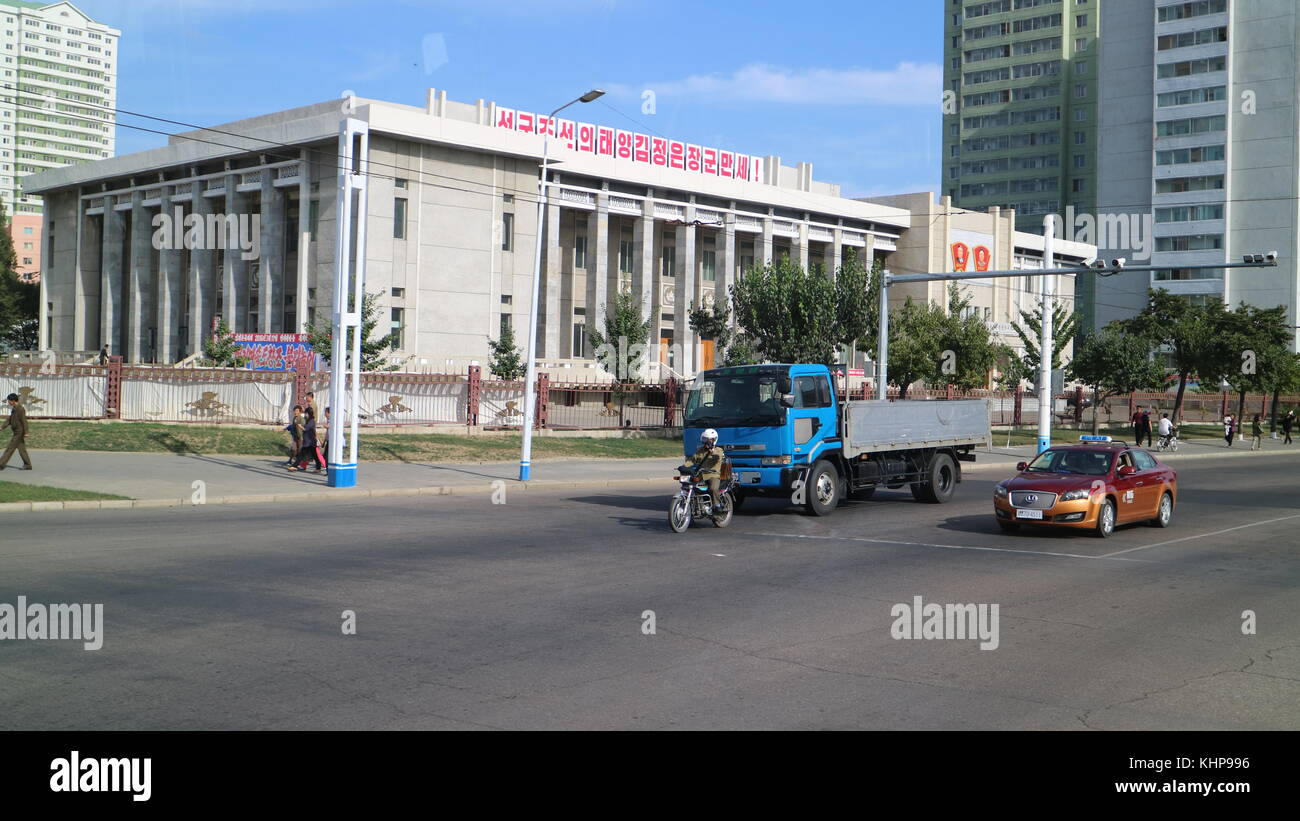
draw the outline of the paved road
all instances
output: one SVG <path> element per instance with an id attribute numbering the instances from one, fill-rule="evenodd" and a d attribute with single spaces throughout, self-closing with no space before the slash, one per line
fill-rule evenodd
<path id="1" fill-rule="evenodd" d="M 1002 536 L 990 516 L 990 495 L 1000 470 L 973 471 L 949 506 L 919 505 L 905 492 L 888 492 L 816 520 L 771 502 L 751 504 L 729 529 L 699 528 L 674 537 L 664 523 L 670 481 L 658 492 L 641 488 L 528 492 L 493 506 L 487 496 L 137 510 L 7 514 L 0 522 L 0 601 L 103 602 L 107 627 L 104 647 L 91 653 L 70 642 L 0 641 L 0 729 L 435 728 L 1151 728 L 1300 728 L 1299 459 L 1204 459 L 1181 466 L 1182 495 L 1173 530 L 1127 527 L 1108 540 L 1055 534 Z M 891 606 L 919 597 L 934 603 L 998 603 L 1001 645 L 982 651 L 974 641 L 901 641 L 890 638 Z M 1258 634 L 1242 635 L 1242 611 L 1257 613 Z M 356 612 L 357 635 L 341 634 L 343 610 Z M 656 633 L 642 634 L 645 610 L 654 610 Z"/>

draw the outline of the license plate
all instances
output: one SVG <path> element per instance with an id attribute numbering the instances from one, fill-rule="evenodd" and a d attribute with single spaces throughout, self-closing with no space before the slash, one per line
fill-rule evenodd
<path id="1" fill-rule="evenodd" d="M 1021 519 L 1032 519 L 1043 520 L 1043 511 L 1039 510 L 1017 509 L 1016 512 L 1016 518 Z"/>

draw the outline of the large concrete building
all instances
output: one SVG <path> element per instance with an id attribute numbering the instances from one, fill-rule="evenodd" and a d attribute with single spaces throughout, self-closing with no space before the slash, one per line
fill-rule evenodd
<path id="1" fill-rule="evenodd" d="M 1161 287 L 1192 300 L 1289 307 L 1289 324 L 1297 325 L 1297 256 L 1300 252 L 1298 188 L 1300 184 L 1300 67 L 1295 55 L 1300 39 L 1300 6 L 1293 0 L 1203 0 L 1175 3 L 1136 0 L 1107 4 L 1102 31 L 1100 212 L 1131 228 L 1153 225 L 1152 264 L 1162 267 L 1151 274 L 1136 272 L 1108 278 L 1097 299 L 1096 326 L 1135 314 L 1145 303 L 1149 287 Z M 1279 252 L 1279 268 L 1192 270 L 1185 266 L 1239 261 L 1243 253 Z M 1107 256 L 1133 255 L 1132 231 L 1128 242 L 1114 236 L 1097 238 Z"/>
<path id="2" fill-rule="evenodd" d="M 453 370 L 488 361 L 488 341 L 508 325 L 521 332 L 527 328 L 537 227 L 537 184 L 543 141 L 538 115 L 485 102 L 459 103 L 431 90 L 423 107 L 360 99 L 326 102 L 175 136 L 162 148 L 34 175 L 24 185 L 47 200 L 42 344 L 57 350 L 89 351 L 107 343 L 130 361 L 173 362 L 199 350 L 218 315 L 239 332 L 294 332 L 330 316 L 334 275 L 338 129 L 344 108 L 370 128 L 365 282 L 400 335 L 396 353 L 410 369 Z M 835 270 L 849 251 L 911 271 L 951 265 L 953 243 L 966 242 L 972 271 L 981 264 L 1032 266 L 1043 238 L 1014 232 L 1013 215 L 965 214 L 927 193 L 894 202 L 846 199 L 835 184 L 814 180 L 810 164 L 782 165 L 779 157 L 747 155 L 579 122 L 557 121 L 550 143 L 550 197 L 544 226 L 538 357 L 562 381 L 600 379 L 584 330 L 599 320 L 617 289 L 638 293 L 662 352 L 660 375 L 693 373 L 712 364 L 712 350 L 688 329 L 689 307 L 721 296 L 749 266 L 782 257 Z M 181 243 L 182 225 L 233 217 L 227 224 L 252 231 L 244 245 L 217 230 Z M 989 323 L 1007 323 L 1020 303 L 998 288 L 976 302 Z M 1060 251 L 1067 260 L 1081 261 L 1092 249 L 1065 242 Z M 931 295 L 923 286 L 895 289 L 897 298 Z"/>
<path id="3" fill-rule="evenodd" d="M 0 82 L 0 202 L 14 219 L 11 229 L 20 275 L 27 280 L 39 276 L 41 268 L 41 199 L 21 189 L 19 178 L 49 168 L 97 160 L 114 155 L 115 145 L 117 54 L 120 31 L 91 19 L 70 2 L 43 3 L 8 0 L 0 3 L 0 50 L 3 54 Z"/>

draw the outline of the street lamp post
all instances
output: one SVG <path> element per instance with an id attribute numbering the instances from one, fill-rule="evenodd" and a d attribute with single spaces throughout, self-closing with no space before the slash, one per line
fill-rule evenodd
<path id="1" fill-rule="evenodd" d="M 548 116 L 543 132 L 544 138 L 536 224 L 537 226 L 532 291 L 527 349 L 527 361 L 524 402 L 523 439 L 519 476 L 520 481 L 530 480 L 532 435 L 535 416 L 536 368 L 536 345 L 540 283 L 541 250 L 544 237 L 544 219 L 547 202 L 549 136 L 556 114 L 574 103 L 589 103 L 606 93 L 599 89 L 594 89 L 556 109 Z"/>
<path id="2" fill-rule="evenodd" d="M 1051 302 L 1054 289 L 1053 274 L 1041 277 L 1041 291 L 1039 393 L 1039 428 L 1036 453 L 1041 453 L 1049 448 L 1051 438 L 1052 386 L 1053 314 Z M 1044 219 L 1044 268 L 1050 271 L 1054 266 L 1054 216 L 1049 214 Z"/>

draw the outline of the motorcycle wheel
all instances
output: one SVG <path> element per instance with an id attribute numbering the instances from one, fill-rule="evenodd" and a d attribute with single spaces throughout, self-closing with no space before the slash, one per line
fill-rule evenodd
<path id="1" fill-rule="evenodd" d="M 715 527 L 723 528 L 727 526 L 731 521 L 734 511 L 734 503 L 729 493 L 723 493 L 720 497 L 720 503 L 722 510 L 720 513 L 715 512 L 711 518 Z"/>
<path id="2" fill-rule="evenodd" d="M 681 497 L 674 497 L 670 503 L 669 512 L 669 523 L 672 530 L 677 533 L 683 533 L 690 527 L 692 516 L 687 500 Z"/>

